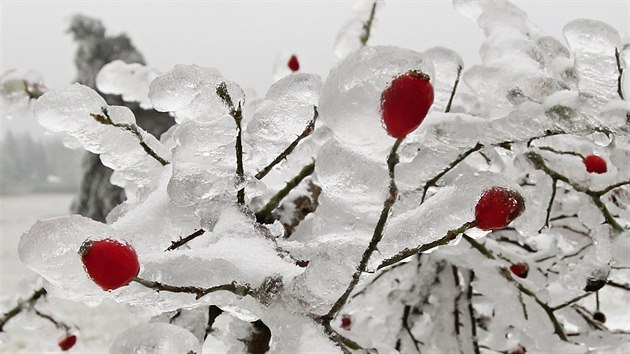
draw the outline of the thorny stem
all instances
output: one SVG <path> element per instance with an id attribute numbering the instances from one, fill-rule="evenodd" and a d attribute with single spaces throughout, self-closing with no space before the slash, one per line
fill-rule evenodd
<path id="1" fill-rule="evenodd" d="M 106 108 L 102 107 L 102 114 L 92 113 L 91 117 L 98 122 L 105 125 L 110 125 L 131 132 L 139 141 L 140 146 L 142 147 L 147 154 L 157 161 L 163 166 L 167 166 L 170 162 L 165 159 L 157 154 L 152 148 L 147 145 L 144 139 L 137 126 L 137 125 L 129 123 L 114 123 L 111 119 Z"/>
<path id="2" fill-rule="evenodd" d="M 205 229 L 200 229 L 185 237 L 181 237 L 178 241 L 173 241 L 171 244 L 165 251 L 169 251 L 174 250 L 182 246 L 205 233 Z"/>
<path id="3" fill-rule="evenodd" d="M 445 245 L 454 240 L 458 235 L 475 226 L 475 222 L 468 222 L 456 229 L 449 230 L 445 236 L 435 241 L 417 247 L 411 248 L 407 248 L 396 255 L 390 258 L 383 261 L 377 268 L 377 270 L 381 269 L 399 262 L 404 259 L 416 254 L 426 251 L 439 246 Z"/>
<path id="4" fill-rule="evenodd" d="M 265 167 L 255 175 L 256 179 L 260 180 L 266 176 L 272 169 L 275 166 L 292 153 L 297 146 L 299 142 L 310 135 L 314 129 L 316 121 L 318 117 L 318 113 L 317 106 L 314 106 L 313 109 L 314 110 L 313 117 L 308 123 L 304 130 L 286 149 L 273 160 L 270 164 Z"/>
<path id="5" fill-rule="evenodd" d="M 227 291 L 239 296 L 253 295 L 255 293 L 253 289 L 246 284 L 245 285 L 235 282 L 215 286 L 208 288 L 203 288 L 192 286 L 173 286 L 154 281 L 147 280 L 137 277 L 132 280 L 143 286 L 157 291 L 158 292 L 163 291 L 177 293 L 187 293 L 196 295 L 195 299 L 199 299 L 204 296 L 210 293 L 220 291 Z"/>
<path id="6" fill-rule="evenodd" d="M 267 204 L 260 209 L 255 215 L 256 219 L 259 223 L 272 223 L 273 221 L 271 214 L 275 208 L 277 208 L 283 198 L 287 196 L 293 188 L 294 188 L 305 178 L 313 173 L 315 164 L 316 163 L 312 162 L 304 167 L 296 176 L 286 183 L 285 187 L 279 191 L 271 198 Z"/>
<path id="7" fill-rule="evenodd" d="M 366 22 L 364 23 L 363 28 L 363 32 L 360 36 L 360 40 L 363 47 L 366 45 L 370 37 L 371 29 L 375 16 L 376 9 L 377 3 L 378 0 L 374 0 L 370 11 L 370 14 Z"/>
<path id="8" fill-rule="evenodd" d="M 588 188 L 575 183 L 565 176 L 550 168 L 545 162 L 541 155 L 530 150 L 526 155 L 536 168 L 542 170 L 553 179 L 562 181 L 568 184 L 575 190 L 581 192 L 590 196 L 594 204 L 599 208 L 608 224 L 610 224 L 613 229 L 619 232 L 623 231 L 623 227 L 617 222 L 603 202 L 601 200 L 602 191 L 592 191 Z M 616 187 L 630 183 L 630 181 L 625 181 L 616 184 Z M 610 191 L 607 187 L 604 191 Z"/>
<path id="9" fill-rule="evenodd" d="M 397 151 L 404 138 L 399 138 L 393 145 L 388 156 L 387 161 L 389 176 L 389 195 L 384 202 L 381 214 L 376 226 L 371 240 L 368 246 L 365 250 L 358 266 L 353 275 L 350 283 L 342 295 L 335 303 L 326 315 L 323 317 L 325 322 L 330 322 L 345 304 L 354 289 L 358 283 L 361 275 L 366 269 L 370 258 L 383 236 L 383 232 L 392 206 L 395 202 L 398 194 L 398 190 L 395 181 L 395 167 L 399 160 L 398 159 Z"/>
<path id="10" fill-rule="evenodd" d="M 242 184 L 245 180 L 243 164 L 242 130 L 241 124 L 242 120 L 242 114 L 241 101 L 236 108 L 229 93 L 225 82 L 221 82 L 216 88 L 216 92 L 219 97 L 226 105 L 230 110 L 230 114 L 233 118 L 237 127 L 237 135 L 235 145 L 237 165 L 236 169 L 236 173 L 238 181 L 238 184 Z M 244 187 L 237 190 L 237 203 L 242 206 L 245 205 L 245 194 Z"/>
<path id="11" fill-rule="evenodd" d="M 25 309 L 34 305 L 39 299 L 47 294 L 47 291 L 42 287 L 33 292 L 33 294 L 27 299 L 23 301 L 18 301 L 17 305 L 5 313 L 4 313 L 2 318 L 0 320 L 0 332 L 4 332 L 4 327 L 9 320 L 16 316 Z"/>
<path id="12" fill-rule="evenodd" d="M 454 168 L 467 157 L 471 154 L 481 149 L 484 145 L 478 142 L 474 147 L 468 150 L 461 154 L 452 162 L 441 172 L 426 182 L 423 188 L 423 192 L 421 200 L 421 204 L 425 201 L 426 195 L 429 187 L 436 186 L 436 182 Z"/>

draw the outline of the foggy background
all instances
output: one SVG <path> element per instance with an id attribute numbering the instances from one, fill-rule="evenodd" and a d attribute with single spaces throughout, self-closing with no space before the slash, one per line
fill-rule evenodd
<path id="1" fill-rule="evenodd" d="M 216 67 L 228 78 L 262 96 L 271 83 L 274 64 L 281 53 L 297 54 L 302 71 L 316 73 L 324 77 L 337 60 L 332 49 L 338 32 L 344 22 L 353 16 L 354 1 L 154 1 L 4 1 L 0 3 L 1 21 L 1 50 L 0 73 L 15 68 L 32 69 L 40 73 L 48 87 L 58 87 L 72 82 L 76 74 L 73 60 L 77 46 L 66 32 L 71 15 L 79 13 L 102 19 L 110 36 L 126 32 L 150 65 L 165 72 L 179 63 Z M 30 116 L 9 119 L 2 114 L 0 128 L 0 194 L 15 194 L 39 192 L 69 192 L 75 189 L 79 180 L 79 152 L 64 149 L 57 139 L 45 138 L 42 130 Z M 466 68 L 479 63 L 478 49 L 482 39 L 482 33 L 473 22 L 462 16 L 454 9 L 450 0 L 433 0 L 400 1 L 388 0 L 378 11 L 369 44 L 395 45 L 421 51 L 439 45 L 456 50 L 463 57 Z M 617 29 L 623 37 L 628 38 L 630 18 L 630 1 L 531 1 L 515 0 L 515 4 L 527 12 L 530 21 L 552 36 L 562 38 L 562 27 L 575 18 L 589 18 L 604 21 Z"/>

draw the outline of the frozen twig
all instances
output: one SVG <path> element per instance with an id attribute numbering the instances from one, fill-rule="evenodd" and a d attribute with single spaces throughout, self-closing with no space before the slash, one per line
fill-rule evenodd
<path id="1" fill-rule="evenodd" d="M 157 154 L 152 148 L 147 145 L 137 125 L 129 123 L 115 123 L 112 121 L 106 108 L 102 108 L 102 114 L 94 113 L 91 114 L 91 117 L 98 122 L 105 125 L 110 125 L 130 132 L 139 140 L 139 144 L 147 154 L 157 161 L 163 166 L 167 166 L 170 162 L 165 159 Z"/>
<path id="2" fill-rule="evenodd" d="M 472 302 L 473 293 L 472 282 L 474 280 L 475 274 L 473 270 L 470 270 L 469 279 L 467 286 L 466 297 L 467 305 L 467 309 L 469 314 L 471 326 L 471 335 L 474 353 L 475 354 L 480 354 L 479 343 L 478 344 L 477 331 L 476 318 L 474 314 L 474 310 Z"/>
<path id="3" fill-rule="evenodd" d="M 205 233 L 205 229 L 200 229 L 185 237 L 182 237 L 176 241 L 173 241 L 171 244 L 165 251 L 169 251 L 174 250 L 182 246 Z"/>
<path id="4" fill-rule="evenodd" d="M 210 293 L 220 291 L 227 291 L 239 296 L 253 295 L 255 292 L 249 285 L 245 285 L 235 282 L 215 286 L 208 288 L 204 288 L 192 286 L 173 286 L 154 281 L 147 280 L 136 277 L 132 280 L 143 286 L 157 291 L 158 292 L 163 291 L 177 293 L 185 293 L 194 294 L 197 300 Z"/>
<path id="5" fill-rule="evenodd" d="M 370 38 L 371 30 L 375 16 L 377 4 L 378 0 L 374 0 L 372 4 L 372 5 L 368 19 L 366 21 L 363 26 L 363 31 L 360 37 L 361 45 L 365 46 Z"/>
<path id="6" fill-rule="evenodd" d="M 449 113 L 451 109 L 452 103 L 454 99 L 456 92 L 461 76 L 462 69 L 463 69 L 461 65 L 459 65 L 457 70 L 457 74 L 451 94 L 445 110 L 446 113 Z"/>
<path id="7" fill-rule="evenodd" d="M 353 275 L 350 283 L 344 292 L 324 317 L 325 321 L 330 322 L 344 305 L 347 301 L 351 293 L 358 283 L 361 275 L 366 270 L 370 258 L 383 236 L 383 232 L 389 216 L 390 209 L 397 199 L 398 191 L 395 181 L 395 167 L 399 161 L 397 151 L 403 139 L 399 137 L 393 145 L 388 156 L 387 161 L 389 176 L 389 196 L 385 199 L 381 213 L 370 242 L 363 254 L 359 264 L 356 269 Z"/>
<path id="8" fill-rule="evenodd" d="M 245 180 L 243 162 L 242 132 L 241 121 L 242 123 L 242 113 L 241 102 L 238 102 L 236 109 L 229 93 L 225 82 L 221 82 L 216 89 L 217 94 L 230 110 L 230 114 L 233 118 L 237 127 L 237 135 L 235 145 L 237 165 L 236 169 L 236 173 L 238 181 L 238 184 L 243 184 Z M 245 193 L 244 187 L 237 190 L 237 200 L 238 204 L 243 206 L 245 203 Z"/>
<path id="9" fill-rule="evenodd" d="M 303 179 L 312 174 L 314 170 L 315 165 L 314 161 L 304 167 L 296 176 L 286 183 L 285 187 L 279 191 L 268 201 L 266 205 L 261 208 L 255 215 L 256 219 L 259 223 L 272 223 L 273 221 L 271 214 L 275 208 L 277 208 L 283 198 L 287 196 L 291 190 L 293 190 Z"/>
<path id="10" fill-rule="evenodd" d="M 445 236 L 435 241 L 416 247 L 412 248 L 408 248 L 402 251 L 396 255 L 390 258 L 383 261 L 376 269 L 381 269 L 388 266 L 395 264 L 411 256 L 431 249 L 440 246 L 445 245 L 454 240 L 457 236 L 461 234 L 467 230 L 475 226 L 475 222 L 468 222 L 456 229 L 449 230 Z"/>
<path id="11" fill-rule="evenodd" d="M 43 287 L 34 291 L 32 295 L 27 299 L 23 301 L 19 301 L 17 305 L 5 313 L 4 313 L 2 318 L 0 320 L 0 332 L 4 332 L 4 327 L 9 320 L 16 316 L 25 309 L 31 307 L 41 298 L 47 294 L 47 292 Z"/>
<path id="12" fill-rule="evenodd" d="M 255 175 L 256 179 L 260 180 L 266 176 L 272 169 L 275 166 L 292 153 L 297 146 L 299 142 L 310 135 L 314 129 L 316 121 L 318 117 L 318 111 L 316 106 L 314 106 L 313 109 L 314 110 L 313 117 L 308 123 L 303 132 L 281 153 L 268 165 L 264 167 L 264 168 Z"/>

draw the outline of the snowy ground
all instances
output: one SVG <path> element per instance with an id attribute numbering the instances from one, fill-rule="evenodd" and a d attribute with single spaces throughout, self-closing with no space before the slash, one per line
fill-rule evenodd
<path id="1" fill-rule="evenodd" d="M 20 262 L 17 252 L 17 247 L 21 234 L 39 219 L 68 214 L 72 196 L 68 194 L 38 194 L 22 196 L 0 196 L 0 237 L 1 265 L 0 312 L 4 312 L 13 306 L 19 296 L 28 296 L 29 290 L 37 281 L 37 277 Z M 131 313 L 126 306 L 115 303 L 105 303 L 93 309 L 82 304 L 51 298 L 40 308 L 42 312 L 54 314 L 55 318 L 76 326 L 80 329 L 76 346 L 70 351 L 74 353 L 106 353 L 115 337 L 122 331 L 139 323 L 147 321 L 147 317 Z M 9 322 L 5 328 L 5 333 L 0 334 L 0 353 L 32 353 L 59 352 L 57 342 L 64 336 L 64 332 L 58 329 L 51 323 L 37 317 L 18 315 Z"/>

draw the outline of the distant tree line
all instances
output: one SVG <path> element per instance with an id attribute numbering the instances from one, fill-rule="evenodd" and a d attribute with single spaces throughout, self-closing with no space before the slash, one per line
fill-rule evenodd
<path id="1" fill-rule="evenodd" d="M 47 137 L 36 140 L 29 133 L 14 133 L 7 131 L 0 142 L 0 194 L 4 195 L 13 194 L 54 192 L 76 192 L 81 178 L 80 163 L 81 151 L 70 149 L 64 146 L 60 139 Z"/>

